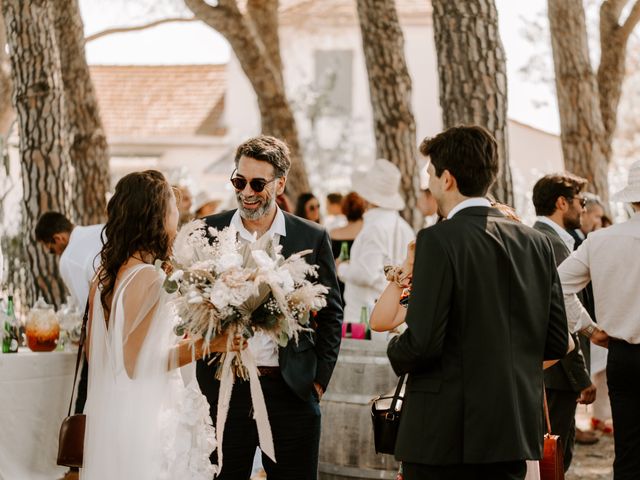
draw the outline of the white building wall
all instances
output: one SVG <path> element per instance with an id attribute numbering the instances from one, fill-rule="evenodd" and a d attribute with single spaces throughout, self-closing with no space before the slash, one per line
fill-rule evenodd
<path id="1" fill-rule="evenodd" d="M 375 144 L 368 81 L 358 25 L 343 24 L 334 27 L 310 28 L 308 23 L 299 28 L 289 24 L 281 25 L 280 35 L 285 82 L 288 97 L 296 107 L 296 118 L 300 135 L 303 140 L 311 134 L 308 118 L 300 111 L 299 100 L 314 81 L 314 50 L 353 50 L 352 114 L 350 121 L 350 145 L 345 146 L 351 156 L 353 169 L 366 167 L 375 159 Z M 437 61 L 432 27 L 429 23 L 415 22 L 403 26 L 407 64 L 412 80 L 412 105 L 416 123 L 417 143 L 427 136 L 433 136 L 442 130 L 442 118 L 439 100 Z M 563 164 L 559 137 L 511 120 L 509 126 L 509 141 L 510 161 L 517 193 L 516 206 L 525 216 L 529 216 L 530 191 L 537 178 L 546 173 L 561 170 Z M 234 144 L 260 132 L 259 112 L 254 92 L 233 53 L 229 66 L 225 116 L 229 130 L 229 139 Z M 324 185 L 315 192 L 320 195 L 326 190 L 349 190 L 349 167 L 341 175 L 307 158 L 308 169 L 314 185 Z M 344 121 L 334 117 L 328 117 L 318 122 L 315 134 L 319 143 L 330 147 L 346 127 Z"/>

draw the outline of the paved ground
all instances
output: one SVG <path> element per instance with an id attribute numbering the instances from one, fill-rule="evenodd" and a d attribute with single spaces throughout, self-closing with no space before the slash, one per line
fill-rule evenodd
<path id="1" fill-rule="evenodd" d="M 614 449 L 613 438 L 610 436 L 601 436 L 598 443 L 589 446 L 577 445 L 571 467 L 566 476 L 566 480 L 613 480 L 612 466 L 614 457 Z"/>

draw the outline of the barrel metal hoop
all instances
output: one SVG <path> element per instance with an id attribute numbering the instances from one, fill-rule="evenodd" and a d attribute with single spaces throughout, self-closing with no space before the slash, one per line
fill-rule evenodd
<path id="1" fill-rule="evenodd" d="M 384 480 L 393 479 L 397 473 L 397 470 L 380 470 L 368 468 L 353 467 L 330 464 L 323 462 L 319 462 L 319 472 L 335 475 L 340 475 L 348 478 L 349 477 L 356 479 L 379 479 Z"/>

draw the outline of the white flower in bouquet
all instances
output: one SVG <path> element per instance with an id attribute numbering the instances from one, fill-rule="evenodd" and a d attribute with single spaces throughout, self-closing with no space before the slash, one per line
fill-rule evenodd
<path id="1" fill-rule="evenodd" d="M 251 337 L 255 331 L 260 330 L 270 335 L 283 347 L 291 340 L 297 342 L 299 333 L 310 329 L 309 320 L 310 313 L 325 307 L 327 287 L 311 282 L 317 275 L 317 267 L 306 262 L 303 256 L 312 251 L 301 252 L 286 259 L 281 255 L 281 246 L 275 246 L 271 238 L 264 236 L 250 244 L 238 242 L 236 228 L 230 227 L 219 230 L 209 228 L 201 221 L 194 221 L 182 227 L 176 238 L 170 266 L 173 270 L 165 280 L 165 289 L 170 292 L 177 292 L 174 302 L 181 320 L 178 333 L 185 333 L 193 340 L 204 337 L 207 343 L 214 336 L 224 332 Z"/>

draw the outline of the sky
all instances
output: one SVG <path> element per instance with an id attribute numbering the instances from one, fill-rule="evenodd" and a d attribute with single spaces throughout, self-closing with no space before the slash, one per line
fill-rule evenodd
<path id="1" fill-rule="evenodd" d="M 225 63 L 229 58 L 229 47 L 224 38 L 209 27 L 199 22 L 192 23 L 166 24 L 145 31 L 113 35 L 88 43 L 86 47 L 87 56 L 89 64 L 184 64 Z M 519 70 L 535 52 L 545 51 L 548 38 L 541 38 L 539 45 L 532 45 L 521 33 L 528 19 L 533 19 L 546 10 L 546 0 L 496 0 L 500 24 L 500 32 L 507 58 L 509 117 L 553 133 L 559 133 L 559 119 L 552 86 L 526 78 Z M 151 9 L 140 6 L 146 2 L 134 2 L 123 0 L 80 0 L 86 35 L 111 27 L 143 23 L 145 18 L 159 18 L 171 13 L 189 16 L 189 12 L 181 10 L 181 0 L 158 0 Z"/>

